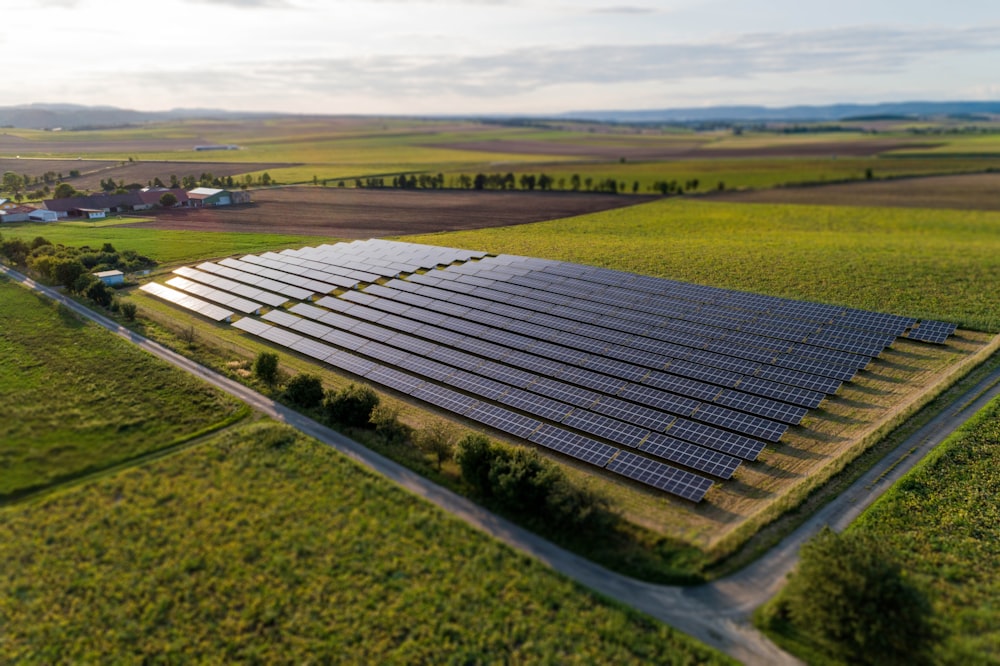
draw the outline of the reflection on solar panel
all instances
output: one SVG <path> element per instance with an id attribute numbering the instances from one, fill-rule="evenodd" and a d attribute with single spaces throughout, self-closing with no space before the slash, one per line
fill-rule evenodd
<path id="1" fill-rule="evenodd" d="M 229 321 L 234 313 L 221 307 L 201 300 L 157 283 L 150 282 L 141 286 L 140 289 L 156 297 L 197 313 L 215 321 Z"/>
<path id="2" fill-rule="evenodd" d="M 258 313 L 261 303 L 275 309 L 236 320 L 234 327 L 303 355 L 502 432 L 686 499 L 700 501 L 713 483 L 695 472 L 729 480 L 744 460 L 753 462 L 768 443 L 777 441 L 901 336 L 941 344 L 956 330 L 953 325 L 695 285 L 562 262 L 376 240 L 264 253 L 177 269 L 168 284 L 247 314 Z M 186 307 L 227 317 L 232 312 L 152 282 L 143 289 Z"/>

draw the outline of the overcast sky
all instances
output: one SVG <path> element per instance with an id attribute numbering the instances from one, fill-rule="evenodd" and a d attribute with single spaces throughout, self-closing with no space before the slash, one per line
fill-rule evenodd
<path id="1" fill-rule="evenodd" d="M 579 110 L 645 109 L 732 104 L 784 105 L 917 100 L 995 100 L 1000 98 L 1000 3 L 993 0 L 837 0 L 414 0 L 162 0 L 153 4 L 115 0 L 2 0 L 0 106 L 46 101 L 109 105 L 143 110 L 200 107 L 246 110 L 342 114 L 550 113 Z"/>

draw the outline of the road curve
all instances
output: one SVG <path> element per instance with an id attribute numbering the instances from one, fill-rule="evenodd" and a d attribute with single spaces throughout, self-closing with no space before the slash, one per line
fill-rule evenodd
<path id="1" fill-rule="evenodd" d="M 666 586 L 644 582 L 610 571 L 500 517 L 325 426 L 120 325 L 48 287 L 2 265 L 0 272 L 56 301 L 162 359 L 239 398 L 266 415 L 283 422 L 320 441 L 472 525 L 606 597 L 646 613 L 747 664 L 799 664 L 795 658 L 780 650 L 749 623 L 750 613 L 777 593 L 796 562 L 801 544 L 826 524 L 840 531 L 943 440 L 1000 392 L 1000 367 L 955 402 L 958 408 L 947 410 L 916 432 L 842 493 L 752 565 L 723 579 L 695 587 Z"/>

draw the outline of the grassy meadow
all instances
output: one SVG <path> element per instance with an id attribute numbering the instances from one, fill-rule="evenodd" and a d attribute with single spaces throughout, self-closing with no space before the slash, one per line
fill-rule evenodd
<path id="1" fill-rule="evenodd" d="M 335 452 L 278 424 L 261 422 L 224 432 L 202 445 L 40 501 L 0 509 L 0 560 L 19 563 L 0 572 L 0 661 L 7 663 L 159 662 L 348 663 L 511 663 L 722 664 L 730 661 L 666 626 L 605 601 L 350 462 Z"/>
<path id="2" fill-rule="evenodd" d="M 943 640 L 929 658 L 929 663 L 958 666 L 1000 663 L 1000 506 L 996 501 L 1000 488 L 1000 400 L 993 401 L 883 496 L 848 529 L 868 532 L 891 547 L 907 576 L 926 594 L 932 606 L 934 621 Z M 816 643 L 786 622 L 765 621 L 775 639 L 804 658 L 820 654 Z M 783 597 L 779 596 L 771 605 L 778 608 Z"/>
<path id="3" fill-rule="evenodd" d="M 257 253 L 307 245 L 313 245 L 322 240 L 315 236 L 301 236 L 277 234 L 202 232 L 163 230 L 146 228 L 133 228 L 126 224 L 121 226 L 92 226 L 76 221 L 66 223 L 25 223 L 3 227 L 2 233 L 5 238 L 20 238 L 30 243 L 35 237 L 42 236 L 53 243 L 76 247 L 88 246 L 99 247 L 106 242 L 123 249 L 132 249 L 162 264 L 171 264 L 200 261 L 237 254 Z"/>
<path id="4" fill-rule="evenodd" d="M 0 501 L 39 488 L 189 440 L 245 413 L 237 402 L 108 333 L 4 278 L 0 278 L 0 404 L 4 405 L 4 417 L 0 425 Z"/>
<path id="5" fill-rule="evenodd" d="M 1000 213 L 995 212 L 723 203 L 670 199 L 576 218 L 505 228 L 406 237 L 412 241 L 578 262 L 697 283 L 952 322 L 968 328 L 994 332 L 1000 330 L 1000 234 Z"/>

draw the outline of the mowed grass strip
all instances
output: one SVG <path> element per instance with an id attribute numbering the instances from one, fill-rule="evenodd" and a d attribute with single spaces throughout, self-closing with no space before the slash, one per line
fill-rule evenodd
<path id="1" fill-rule="evenodd" d="M 0 560 L 17 564 L 0 573 L 0 661 L 7 663 L 79 663 L 97 661 L 307 663 L 509 663 L 710 664 L 730 661 L 664 625 L 601 600 L 537 562 L 520 555 L 283 425 L 261 422 L 222 433 L 204 445 L 45 500 L 0 511 Z"/>
<path id="2" fill-rule="evenodd" d="M 74 315 L 4 278 L 0 278 L 0 399 L 4 417 L 0 421 L 0 500 L 113 465 L 122 461 L 178 443 L 234 418 L 241 411 L 238 403 L 98 327 L 83 322 Z"/>
<path id="3" fill-rule="evenodd" d="M 952 322 L 966 328 L 995 332 L 1000 330 L 1000 238 L 1000 212 L 723 203 L 672 199 L 567 219 L 513 227 L 406 237 L 410 241 L 556 259 L 753 292 Z"/>
<path id="4" fill-rule="evenodd" d="M 168 264 L 199 261 L 236 254 L 258 253 L 318 243 L 316 237 L 280 234 L 202 232 L 132 228 L 123 222 L 123 226 L 82 226 L 77 222 L 50 224 L 23 224 L 3 228 L 2 235 L 8 238 L 21 238 L 29 242 L 40 235 L 53 243 L 76 247 L 87 246 L 99 248 L 106 242 L 119 249 L 132 249 L 161 263 Z"/>

